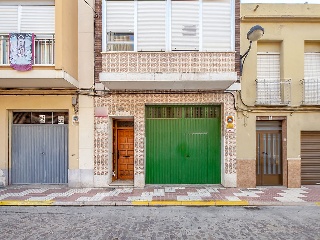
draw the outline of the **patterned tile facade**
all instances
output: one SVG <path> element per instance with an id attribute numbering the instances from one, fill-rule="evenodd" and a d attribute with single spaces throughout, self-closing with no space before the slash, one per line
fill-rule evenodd
<path id="1" fill-rule="evenodd" d="M 134 149 L 135 153 L 134 158 L 135 159 L 134 166 L 135 178 L 139 175 L 144 176 L 145 168 L 144 170 L 145 163 L 144 154 L 145 144 L 144 140 L 145 136 L 145 104 L 175 104 L 179 105 L 196 104 L 214 104 L 222 106 L 222 132 L 224 151 L 224 155 L 223 166 L 225 174 L 232 174 L 236 173 L 236 131 L 229 133 L 225 132 L 225 116 L 230 115 L 235 116 L 236 114 L 234 107 L 234 99 L 232 94 L 228 93 L 176 93 L 164 94 L 156 93 L 119 94 L 111 94 L 105 97 L 100 97 L 95 99 L 95 108 L 104 108 L 107 112 L 109 116 L 101 117 L 95 117 L 95 148 L 94 171 L 94 175 L 107 175 L 111 170 L 112 166 L 108 165 L 109 156 L 112 151 L 110 141 L 112 141 L 112 136 L 107 130 L 112 128 L 112 117 L 134 117 Z M 235 127 L 236 130 L 236 122 Z"/>
<path id="2" fill-rule="evenodd" d="M 164 52 L 143 53 L 139 52 L 109 52 L 103 53 L 102 60 L 102 72 L 169 72 L 173 73 L 180 72 L 201 72 L 206 73 L 211 72 L 235 72 L 235 53 L 229 52 L 176 52 L 172 53 Z"/>

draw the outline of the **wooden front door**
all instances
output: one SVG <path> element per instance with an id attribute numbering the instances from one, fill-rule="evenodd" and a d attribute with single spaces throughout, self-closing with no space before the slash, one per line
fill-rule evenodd
<path id="1" fill-rule="evenodd" d="M 257 185 L 263 185 L 267 186 L 278 185 L 282 185 L 282 142 L 281 131 L 277 130 L 266 130 L 264 131 L 257 131 L 257 158 L 256 156 L 257 161 L 256 170 L 257 170 L 256 174 L 257 178 Z"/>
<path id="2" fill-rule="evenodd" d="M 118 161 L 117 168 L 118 166 L 117 173 L 118 179 L 125 180 L 132 180 L 134 175 L 134 135 L 133 128 L 131 129 L 117 129 L 117 148 L 118 152 L 117 157 L 117 163 Z"/>

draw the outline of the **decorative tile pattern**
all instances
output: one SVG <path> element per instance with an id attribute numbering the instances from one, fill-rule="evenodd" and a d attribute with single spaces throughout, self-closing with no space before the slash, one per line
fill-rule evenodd
<path id="1" fill-rule="evenodd" d="M 99 126 L 99 124 L 102 124 L 106 126 L 105 129 L 108 129 L 109 125 L 108 119 L 103 117 L 95 117 L 94 122 L 95 126 L 95 130 L 94 132 L 95 136 L 94 147 L 94 169 L 95 175 L 107 175 L 108 173 L 107 159 L 108 155 L 108 142 L 109 140 L 107 131 L 98 131 L 97 126 Z"/>
<path id="2" fill-rule="evenodd" d="M 201 201 L 220 200 L 229 202 L 248 201 L 250 205 L 279 205 L 297 203 L 299 204 L 314 203 L 320 207 L 320 186 L 316 185 L 308 185 L 307 187 L 295 188 L 295 189 L 283 187 L 245 188 L 246 189 L 232 188 L 225 188 L 218 186 L 211 187 L 203 186 L 174 187 L 156 186 L 147 186 L 141 189 L 125 187 L 113 188 L 70 188 L 62 186 L 50 187 L 44 187 L 42 186 L 38 188 L 25 186 L 21 186 L 4 188 L 0 190 L 0 203 L 5 204 L 6 201 L 11 202 L 17 201 L 23 203 L 26 201 L 53 201 L 55 205 L 88 205 L 92 204 L 103 205 L 131 205 L 131 201 Z"/>
<path id="3" fill-rule="evenodd" d="M 145 157 L 145 104 L 175 104 L 179 105 L 196 104 L 214 104 L 221 105 L 222 112 L 221 123 L 222 136 L 224 136 L 224 141 L 223 146 L 225 146 L 223 162 L 225 174 L 229 174 L 236 173 L 236 130 L 232 133 L 225 133 L 225 115 L 231 115 L 236 116 L 236 112 L 234 109 L 234 102 L 233 95 L 229 93 L 172 93 L 168 94 L 152 93 L 147 94 L 142 93 L 132 94 L 113 94 L 95 99 L 95 107 L 108 107 L 109 116 L 118 117 L 116 116 L 123 117 L 134 116 L 134 149 L 135 153 L 134 158 L 134 170 L 135 176 L 141 175 L 144 176 Z M 95 131 L 95 149 L 94 172 L 95 175 L 106 175 L 110 171 L 112 166 L 108 166 L 109 155 L 112 154 L 112 149 L 109 149 L 109 141 L 112 141 L 112 136 L 106 131 Z M 95 117 L 95 128 L 104 124 L 108 130 L 111 126 L 112 122 L 109 117 Z"/>
<path id="4" fill-rule="evenodd" d="M 279 193 L 278 195 L 282 196 L 280 197 L 273 197 L 276 199 L 281 202 L 304 202 L 306 201 L 300 198 L 305 198 L 307 197 L 303 194 L 307 194 L 308 192 L 302 189 L 297 188 L 295 189 L 291 189 L 283 190 L 283 193 Z"/>
<path id="5" fill-rule="evenodd" d="M 105 52 L 102 57 L 102 72 L 172 72 L 235 72 L 235 53 L 229 52 L 154 52 L 150 53 L 140 52 Z"/>

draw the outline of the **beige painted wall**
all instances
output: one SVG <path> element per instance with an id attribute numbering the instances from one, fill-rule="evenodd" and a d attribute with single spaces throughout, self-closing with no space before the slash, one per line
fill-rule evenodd
<path id="1" fill-rule="evenodd" d="M 267 116 L 276 116 L 287 117 L 287 158 L 300 158 L 300 137 L 301 131 L 320 131 L 319 121 L 320 117 L 320 110 L 318 113 L 314 112 L 294 113 L 279 113 L 257 112 L 249 114 L 248 113 L 248 117 L 244 117 L 242 113 L 238 113 L 237 124 L 237 159 L 256 159 L 256 117 Z"/>
<path id="2" fill-rule="evenodd" d="M 320 131 L 319 116 L 320 118 L 320 111 L 314 108 L 301 106 L 302 96 L 302 85 L 300 80 L 304 78 L 304 53 L 308 51 L 320 49 L 320 5 L 304 4 L 241 4 L 241 54 L 248 50 L 249 42 L 246 38 L 246 34 L 252 26 L 259 24 L 265 29 L 265 33 L 262 39 L 258 42 L 253 42 L 252 48 L 245 62 L 241 84 L 241 94 L 244 104 L 239 100 L 239 106 L 246 111 L 238 110 L 237 123 L 237 159 L 255 159 L 256 150 L 255 125 L 257 116 L 287 116 L 287 144 L 288 149 L 287 158 L 300 158 L 300 135 L 301 131 Z M 257 51 L 276 51 L 280 51 L 281 57 L 281 78 L 290 78 L 292 82 L 291 85 L 291 104 L 286 107 L 269 107 L 263 108 L 254 106 L 256 98 L 256 85 L 255 81 L 257 73 L 257 66 L 256 62 Z"/>
<path id="3" fill-rule="evenodd" d="M 8 169 L 9 151 L 9 144 L 8 140 L 10 123 L 9 120 L 9 112 L 13 110 L 28 110 L 26 111 L 35 110 L 65 110 L 69 112 L 69 169 L 77 169 L 79 164 L 78 163 L 78 126 L 72 124 L 71 116 L 74 114 L 73 109 L 71 103 L 71 96 L 0 96 L 0 169 Z"/>
<path id="4" fill-rule="evenodd" d="M 70 74 L 73 78 L 78 79 L 78 0 L 67 0 L 69 1 L 62 0 L 55 0 L 55 21 L 56 27 L 55 31 L 56 37 L 56 55 L 55 68 L 63 70 Z"/>

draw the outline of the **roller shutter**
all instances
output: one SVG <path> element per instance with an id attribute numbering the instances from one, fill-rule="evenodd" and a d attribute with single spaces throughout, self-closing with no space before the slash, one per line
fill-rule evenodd
<path id="1" fill-rule="evenodd" d="M 320 131 L 312 131 L 314 132 L 308 131 L 309 132 L 306 131 L 301 133 L 301 184 L 304 185 L 316 184 L 320 184 Z"/>

